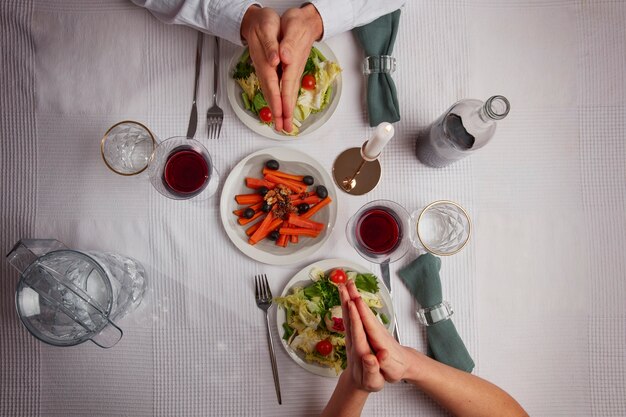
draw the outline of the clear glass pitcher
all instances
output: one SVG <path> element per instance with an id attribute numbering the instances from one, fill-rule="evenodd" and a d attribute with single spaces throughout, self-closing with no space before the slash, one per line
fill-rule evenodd
<path id="1" fill-rule="evenodd" d="M 145 270 L 141 264 L 134 259 L 116 254 L 97 252 L 85 252 L 69 249 L 61 242 L 51 239 L 23 239 L 18 242 L 7 256 L 9 263 L 21 273 L 16 292 L 16 306 L 19 317 L 28 330 L 38 339 L 55 346 L 73 346 L 89 340 L 102 348 L 110 348 L 120 340 L 124 332 L 114 323 L 139 306 L 146 288 Z"/>

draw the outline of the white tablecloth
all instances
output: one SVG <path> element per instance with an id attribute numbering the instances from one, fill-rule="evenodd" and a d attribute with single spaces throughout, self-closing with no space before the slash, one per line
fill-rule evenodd
<path id="1" fill-rule="evenodd" d="M 437 1 L 409 2 L 403 12 L 395 52 L 400 66 L 395 75 L 403 119 L 395 125 L 396 135 L 382 156 L 383 180 L 367 197 L 338 196 L 339 218 L 328 244 L 314 256 L 288 268 L 258 264 L 240 253 L 227 238 L 218 215 L 218 197 L 199 205 L 163 199 L 144 178 L 124 178 L 109 172 L 100 159 L 99 140 L 109 126 L 122 119 L 142 120 L 162 138 L 186 132 L 193 83 L 195 33 L 187 28 L 166 26 L 126 0 L 7 1 L 0 3 L 2 63 L 0 71 L 1 244 L 5 252 L 22 237 L 54 237 L 74 248 L 120 252 L 139 259 L 147 269 L 152 289 L 145 310 L 120 323 L 126 333 L 118 345 L 106 351 L 88 342 L 72 348 L 55 348 L 36 341 L 19 323 L 13 303 L 17 273 L 2 261 L 0 289 L 0 416 L 294 416 L 319 414 L 333 390 L 336 381 L 309 374 L 291 360 L 277 342 L 277 354 L 284 404 L 276 405 L 262 314 L 253 302 L 252 275 L 266 272 L 276 294 L 299 269 L 316 260 L 340 256 L 368 265 L 348 246 L 343 230 L 348 217 L 367 201 L 380 198 L 393 199 L 412 211 L 435 199 L 453 199 L 468 208 L 476 227 L 470 245 L 458 255 L 442 261 L 444 295 L 455 307 L 454 321 L 477 365 L 475 373 L 505 388 L 534 416 L 626 416 L 626 210 L 626 81 L 626 3 L 621 1 L 511 0 Z M 425 167 L 413 156 L 416 134 L 458 98 L 486 98 L 494 94 L 504 94 L 512 103 L 511 115 L 500 123 L 494 141 L 471 157 L 441 171 Z M 313 137 L 287 144 L 313 155 L 328 169 L 342 149 L 360 145 L 370 133 L 363 104 L 363 79 L 358 72 L 362 55 L 350 33 L 329 40 L 344 69 L 342 98 L 333 118 Z M 278 144 L 255 134 L 239 123 L 223 95 L 225 121 L 220 141 L 204 140 L 224 178 L 235 163 L 251 152 Z M 445 415 L 432 401 L 409 385 L 395 384 L 370 397 L 363 414 L 367 416 Z M 393 272 L 414 258 L 412 254 L 392 267 L 396 308 L 405 343 L 425 351 L 424 333 L 414 318 L 415 303 Z M 208 107 L 212 49 L 206 41 L 199 112 L 202 116 Z M 236 47 L 225 43 L 222 53 L 222 75 Z M 198 132 L 207 130 L 201 116 Z"/>

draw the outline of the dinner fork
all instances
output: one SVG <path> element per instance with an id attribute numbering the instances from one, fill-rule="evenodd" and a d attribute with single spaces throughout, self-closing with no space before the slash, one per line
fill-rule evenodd
<path id="1" fill-rule="evenodd" d="M 218 139 L 221 131 L 222 123 L 223 125 L 224 113 L 217 103 L 217 95 L 219 75 L 219 39 L 215 36 L 214 66 L 213 81 L 213 106 L 207 110 L 207 133 L 209 138 L 214 139 Z"/>
<path id="2" fill-rule="evenodd" d="M 275 387 L 278 403 L 282 405 L 280 386 L 272 337 L 269 324 L 268 311 L 272 304 L 272 294 L 265 274 L 255 276 L 255 297 L 257 306 L 266 313 L 265 314 L 268 344 Z"/>

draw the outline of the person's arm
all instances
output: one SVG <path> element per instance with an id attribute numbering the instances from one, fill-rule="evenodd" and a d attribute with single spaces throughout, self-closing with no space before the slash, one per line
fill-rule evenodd
<path id="1" fill-rule="evenodd" d="M 347 372 L 343 372 L 339 379 L 335 389 L 327 405 L 323 411 L 320 417 L 356 417 L 360 416 L 363 408 L 369 395 L 369 393 L 356 388 L 351 378 Z"/>
<path id="2" fill-rule="evenodd" d="M 311 4 L 315 7 L 320 15 L 323 22 L 323 34 L 322 41 L 336 35 L 350 30 L 355 27 L 362 26 L 373 21 L 379 17 L 392 12 L 402 7 L 407 2 L 404 0 L 388 0 L 384 1 L 376 0 L 345 0 L 341 1 L 333 0 L 311 0 Z"/>
<path id="3" fill-rule="evenodd" d="M 353 282 L 349 282 L 347 286 L 348 292 L 357 309 L 370 345 L 375 352 L 382 374 L 388 382 L 408 381 L 427 394 L 455 416 L 464 417 L 527 417 L 528 415 L 520 405 L 506 392 L 494 385 L 478 377 L 438 362 L 413 349 L 400 345 L 376 318 L 360 296 Z"/>
<path id="4" fill-rule="evenodd" d="M 136 4 L 147 9 L 160 20 L 172 24 L 181 24 L 225 39 L 240 46 L 246 41 L 264 95 L 272 112 L 276 130 L 282 130 L 282 102 L 277 67 L 280 60 L 278 52 L 280 28 L 280 17 L 273 9 L 260 7 L 259 3 L 253 0 L 233 0 L 227 1 L 205 0 L 131 0 Z"/>
<path id="5" fill-rule="evenodd" d="M 520 405 L 507 393 L 495 385 L 474 375 L 459 370 L 436 361 L 410 348 L 405 348 L 408 359 L 409 367 L 403 378 L 414 385 L 432 398 L 444 408 L 456 416 L 463 417 L 528 417 L 528 415 Z"/>
<path id="6" fill-rule="evenodd" d="M 157 18 L 166 23 L 184 25 L 222 38 L 239 45 L 243 44 L 240 32 L 241 24 L 245 14 L 252 5 L 258 5 L 258 1 L 250 0 L 232 0 L 228 1 L 206 0 L 130 0 L 134 3 L 149 10 Z"/>

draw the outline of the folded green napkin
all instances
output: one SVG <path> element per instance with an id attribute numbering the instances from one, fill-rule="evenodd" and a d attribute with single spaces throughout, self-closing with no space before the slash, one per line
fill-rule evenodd
<path id="1" fill-rule="evenodd" d="M 443 302 L 442 291 L 439 273 L 442 261 L 428 252 L 418 258 L 398 272 L 403 281 L 420 305 L 424 308 L 432 307 Z M 426 327 L 429 351 L 429 355 L 438 361 L 453 367 L 470 373 L 475 365 L 456 329 L 451 319 L 447 319 Z"/>
<path id="2" fill-rule="evenodd" d="M 400 120 L 399 106 L 395 84 L 389 73 L 373 73 L 368 75 L 367 86 L 367 101 L 370 126 L 376 126 L 382 122 L 396 122 Z M 400 9 L 383 16 L 366 25 L 352 29 L 363 48 L 366 56 L 392 55 L 394 45 L 397 33 L 400 15 Z"/>

